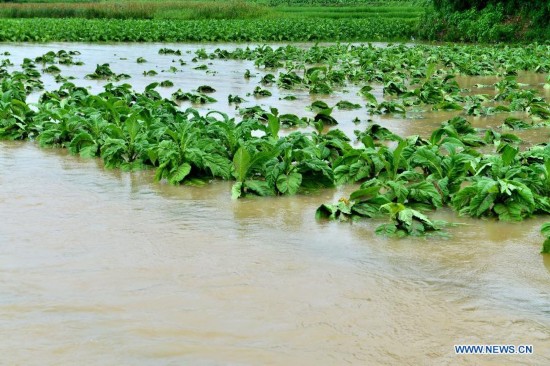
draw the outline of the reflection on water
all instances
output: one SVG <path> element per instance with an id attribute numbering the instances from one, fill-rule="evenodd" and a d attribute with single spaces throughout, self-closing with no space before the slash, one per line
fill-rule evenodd
<path id="1" fill-rule="evenodd" d="M 547 269 L 550 274 L 550 256 L 548 255 L 543 255 L 545 256 L 541 256 L 543 257 L 543 261 L 544 265 Z"/>
<path id="2" fill-rule="evenodd" d="M 38 149 L 33 143 L 0 143 L 0 148 L 0 286 L 0 324 L 5 336 L 0 343 L 3 364 L 63 364 L 140 365 L 165 364 L 238 365 L 279 364 L 327 365 L 342 364 L 418 365 L 422 364 L 545 365 L 550 357 L 549 263 L 538 254 L 541 241 L 538 231 L 544 219 L 529 220 L 519 225 L 455 217 L 451 211 L 438 211 L 440 218 L 465 224 L 451 229 L 452 239 L 390 240 L 373 235 L 374 222 L 348 224 L 315 221 L 314 212 L 319 203 L 340 197 L 344 192 L 327 189 L 305 197 L 230 200 L 230 182 L 214 182 L 204 187 L 176 187 L 152 182 L 152 172 L 127 173 L 102 169 L 98 160 L 84 160 L 57 150 Z M 534 356 L 455 356 L 453 344 L 534 344 Z"/>

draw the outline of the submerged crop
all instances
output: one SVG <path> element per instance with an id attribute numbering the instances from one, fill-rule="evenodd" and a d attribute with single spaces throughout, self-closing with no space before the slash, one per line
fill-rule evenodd
<path id="1" fill-rule="evenodd" d="M 338 45 L 329 47 L 314 46 L 304 51 L 292 46 L 274 49 L 268 46 L 233 50 L 197 51 L 198 59 L 247 59 L 255 62 L 262 76 L 250 79 L 250 97 L 266 98 L 263 91 L 288 90 L 310 93 L 326 84 L 326 94 L 356 84 L 364 104 L 352 103 L 343 99 L 334 104 L 318 100 L 306 107 L 312 117 L 279 112 L 276 108 L 249 107 L 238 109 L 235 117 L 216 111 L 201 111 L 196 105 L 216 102 L 217 90 L 202 83 L 172 93 L 172 99 L 162 97 L 160 87 L 170 87 L 168 80 L 150 83 L 143 92 L 137 92 L 128 84 L 112 84 L 123 75 L 114 73 L 107 64 L 99 65 L 89 77 L 106 81 L 102 92 L 96 94 L 63 79 L 58 90 L 43 92 L 37 105 L 27 105 L 26 95 L 41 88 L 41 74 L 35 63 L 47 63 L 42 72 L 57 72 L 53 67 L 62 61 L 55 53 L 23 62 L 21 71 L 12 71 L 7 61 L 2 69 L 0 138 L 14 140 L 35 140 L 42 146 L 62 147 L 82 157 L 100 157 L 108 168 L 155 170 L 155 179 L 175 184 L 202 184 L 213 179 L 233 180 L 231 197 L 292 195 L 349 184 L 357 184 L 359 189 L 334 204 L 322 204 L 317 211 L 317 217 L 344 220 L 389 218 L 389 222 L 379 226 L 377 233 L 396 236 L 419 235 L 438 231 L 446 225 L 429 217 L 429 212 L 448 206 L 461 215 L 515 221 L 550 213 L 550 143 L 528 144 L 516 135 L 516 131 L 535 129 L 547 134 L 550 106 L 541 93 L 517 82 L 513 74 L 522 69 L 548 73 L 547 46 L 535 45 L 522 49 L 487 49 L 496 57 L 489 62 L 480 50 L 469 47 L 419 47 L 392 46 L 385 48 Z M 333 115 L 339 109 L 361 111 L 366 115 L 390 114 L 405 117 L 414 111 L 449 110 L 455 114 L 425 136 L 403 136 L 378 123 L 367 123 L 350 136 L 335 126 L 345 124 Z M 455 77 L 460 74 L 485 74 L 499 75 L 498 82 L 469 89 L 461 88 Z M 477 128 L 469 122 L 474 110 L 482 114 L 502 114 L 505 118 L 501 127 Z M 494 88 L 494 94 L 475 94 L 477 88 Z M 228 95 L 227 103 L 242 103 L 242 97 Z M 189 108 L 180 108 L 180 101 L 197 104 Z M 176 50 L 162 49 L 162 54 L 176 54 Z"/>

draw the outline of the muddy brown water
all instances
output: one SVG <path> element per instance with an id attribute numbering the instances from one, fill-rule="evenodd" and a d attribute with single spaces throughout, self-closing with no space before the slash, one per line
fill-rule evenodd
<path id="1" fill-rule="evenodd" d="M 313 214 L 318 205 L 348 195 L 353 186 L 292 197 L 255 198 L 233 201 L 230 197 L 231 183 L 215 181 L 203 187 L 176 187 L 153 182 L 151 171 L 128 173 L 104 169 L 99 160 L 77 158 L 57 149 L 39 149 L 34 142 L 0 142 L 0 365 L 384 365 L 548 365 L 550 359 L 550 258 L 539 255 L 542 238 L 538 229 L 549 217 L 539 217 L 518 224 L 460 218 L 447 209 L 438 211 L 436 217 L 461 224 L 448 230 L 450 238 L 392 240 L 374 235 L 374 229 L 381 221 L 365 221 L 352 224 L 316 221 Z M 455 355 L 455 344 L 496 344 L 533 345 L 533 355 Z M 444 115 L 429 114 L 405 127 L 406 121 L 382 117 L 385 125 L 416 132 L 448 118 Z M 32 45 L 20 52 L 33 57 L 45 53 L 34 48 L 68 49 L 67 45 Z M 160 45 L 136 45 L 140 56 L 153 60 Z M 240 70 L 233 83 L 207 83 L 219 89 L 243 82 Z M 79 45 L 83 60 L 89 64 L 85 50 L 99 50 L 101 46 Z M 473 120 L 478 127 L 502 122 L 491 119 Z M 528 139 L 540 138 L 541 133 L 529 132 Z M 127 81 L 139 85 L 138 78 Z"/>

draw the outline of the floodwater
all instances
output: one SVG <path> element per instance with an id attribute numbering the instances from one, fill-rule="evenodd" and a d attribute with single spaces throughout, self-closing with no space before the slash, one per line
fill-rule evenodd
<path id="1" fill-rule="evenodd" d="M 332 95 L 310 95 L 307 90 L 281 90 L 275 85 L 260 85 L 261 78 L 270 72 L 277 76 L 281 70 L 256 68 L 253 61 L 242 61 L 214 59 L 198 59 L 195 63 L 196 51 L 202 49 L 210 54 L 219 48 L 232 50 L 238 47 L 257 46 L 242 44 L 167 44 L 159 43 L 137 44 L 110 44 L 51 43 L 47 44 L 0 44 L 0 54 L 7 51 L 12 55 L 0 57 L 10 59 L 14 65 L 7 70 L 18 70 L 24 58 L 33 59 L 50 51 L 78 51 L 82 54 L 73 58 L 85 62 L 82 66 L 55 65 L 62 70 L 60 75 L 76 78 L 70 82 L 86 87 L 93 93 L 100 93 L 108 82 L 103 80 L 86 80 L 85 76 L 94 72 L 97 65 L 107 63 L 115 74 L 126 73 L 132 78 L 112 83 L 114 84 L 131 84 L 134 89 L 141 92 L 151 83 L 171 80 L 175 86 L 155 89 L 164 97 L 170 98 L 171 94 L 180 89 L 184 92 L 194 92 L 199 85 L 208 85 L 217 90 L 209 96 L 215 98 L 217 102 L 200 105 L 194 105 L 189 102 L 181 102 L 181 109 L 192 107 L 205 111 L 211 110 L 220 111 L 234 117 L 240 108 L 260 106 L 266 111 L 275 106 L 281 114 L 289 113 L 304 117 L 312 117 L 316 114 L 307 108 L 316 100 L 323 100 L 331 107 L 343 99 L 359 105 L 363 108 L 351 111 L 334 108 L 332 115 L 340 123 L 337 127 L 353 138 L 355 130 L 362 130 L 374 123 L 380 124 L 403 136 L 418 134 L 428 138 L 434 129 L 440 126 L 441 122 L 458 115 L 460 111 L 434 112 L 425 106 L 408 112 L 405 120 L 400 115 L 370 115 L 364 106 L 366 102 L 357 92 L 364 85 L 350 85 L 336 89 Z M 471 94 L 496 94 L 494 88 L 474 88 L 476 84 L 492 84 L 502 79 L 493 76 L 467 77 L 458 75 L 457 80 L 461 87 L 471 89 Z M 538 91 L 545 99 L 550 99 L 550 90 L 543 88 L 547 74 L 520 72 L 516 80 Z M 496 114 L 491 116 L 470 118 L 474 127 L 493 127 L 501 125 L 508 114 Z M 43 74 L 42 78 L 46 90 L 58 89 L 62 85 L 55 82 L 53 75 Z M 272 96 L 255 98 L 252 94 L 257 85 L 272 92 Z M 228 94 L 241 96 L 247 101 L 239 105 L 227 103 Z M 160 48 L 168 48 L 181 51 L 183 55 L 158 55 Z M 379 101 L 383 100 L 382 85 L 373 85 L 372 93 Z M 539 143 L 550 136 L 527 132 Z M 29 95 L 28 102 L 37 102 L 41 92 Z M 158 73 L 154 76 L 144 76 L 143 73 L 152 70 Z M 252 78 L 244 79 L 245 70 L 250 70 Z M 515 117 L 528 119 L 526 113 L 517 113 Z M 144 57 L 148 62 L 136 63 L 137 57 Z M 294 101 L 281 99 L 289 95 L 297 97 Z M 194 69 L 205 64 L 208 70 Z M 384 47 L 386 43 L 374 43 L 375 46 Z M 273 48 L 283 45 L 271 44 Z M 296 45 L 306 47 L 307 43 Z M 180 59 L 186 64 L 180 66 Z M 41 64 L 37 64 L 38 70 L 42 68 Z M 352 123 L 356 119 L 361 122 Z"/>
<path id="2" fill-rule="evenodd" d="M 0 365 L 505 365 L 549 365 L 550 355 L 550 258 L 539 254 L 542 239 L 538 229 L 549 217 L 531 219 L 519 224 L 461 218 L 444 209 L 437 213 L 438 218 L 463 224 L 448 229 L 451 238 L 387 239 L 373 234 L 379 220 L 350 223 L 315 221 L 314 210 L 321 204 L 348 195 L 353 187 L 321 191 L 305 196 L 231 200 L 229 182 L 214 182 L 203 187 L 173 186 L 153 182 L 153 171 L 129 173 L 104 169 L 99 160 L 74 157 L 59 149 L 41 149 L 31 142 L 0 142 Z M 533 355 L 455 355 L 454 344 L 533 345 Z M 213 80 L 185 79 L 184 92 L 204 83 L 222 91 L 231 88 L 242 94 L 242 67 L 232 80 L 217 84 Z M 136 54 L 155 61 L 159 45 L 135 45 L 123 55 L 134 63 Z M 88 60 L 88 51 L 101 63 L 113 60 L 109 52 L 99 61 L 99 46 L 77 45 L 90 73 L 97 62 Z M 19 51 L 27 57 L 37 57 L 48 47 L 54 50 L 70 47 L 57 45 L 32 45 Z M 428 114 L 424 120 L 410 121 L 415 127 L 426 120 L 441 123 L 447 116 Z M 219 74 L 231 75 L 230 68 L 211 66 Z M 482 119 L 474 122 L 478 127 L 498 122 Z M 2 51 L 9 49 L 15 60 L 17 47 L 2 45 Z M 128 81 L 133 85 L 148 84 L 135 78 Z M 130 73 L 128 69 L 117 69 L 112 61 L 113 71 Z M 387 118 L 387 127 L 399 121 Z"/>

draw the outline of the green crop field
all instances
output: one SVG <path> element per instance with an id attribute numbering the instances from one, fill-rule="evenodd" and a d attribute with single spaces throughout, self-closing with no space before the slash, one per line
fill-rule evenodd
<path id="1" fill-rule="evenodd" d="M 207 0 L 195 1 L 145 1 L 74 1 L 12 2 L 0 3 L 0 40 L 7 41 L 222 41 L 300 41 L 323 40 L 330 41 L 345 40 L 352 41 L 407 40 L 412 36 L 420 18 L 424 12 L 423 8 L 412 2 L 335 2 L 328 6 L 322 6 L 322 1 L 305 4 L 298 2 L 271 2 L 238 0 L 224 1 Z M 218 20 L 218 23 L 207 23 L 211 20 Z M 147 24 L 138 20 L 149 20 Z M 79 19 L 77 23 L 69 19 Z"/>
<path id="2" fill-rule="evenodd" d="M 242 20 L 154 20 L 89 19 L 84 21 L 80 19 L 7 19 L 0 21 L 0 41 L 10 41 L 45 42 L 49 41 L 128 42 L 178 42 L 193 41 L 227 42 L 302 41 L 365 41 L 408 40 L 414 33 L 414 23 L 383 19 L 292 19 L 276 20 L 264 19 Z"/>
<path id="3" fill-rule="evenodd" d="M 240 19 L 257 18 L 314 17 L 329 18 L 333 17 L 358 18 L 370 17 L 418 19 L 423 13 L 423 8 L 408 2 L 371 3 L 367 2 L 357 3 L 334 3 L 330 7 L 316 1 L 306 4 L 287 2 L 276 5 L 269 3 L 240 0 L 218 1 L 214 0 L 180 1 L 157 1 L 146 0 L 142 1 L 77 1 L 9 2 L 0 4 L 0 17 L 11 18 L 42 17 L 79 17 L 83 18 L 164 19 Z"/>

